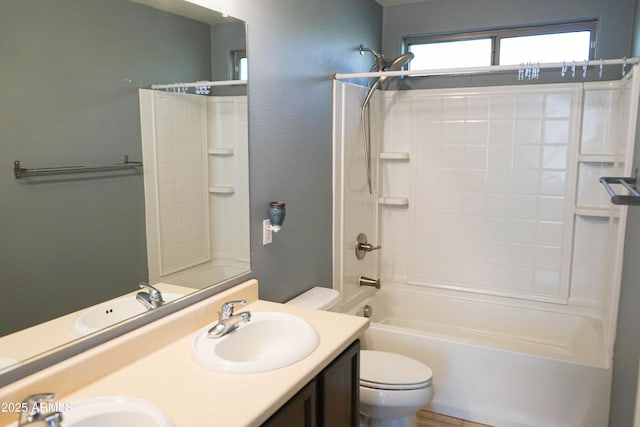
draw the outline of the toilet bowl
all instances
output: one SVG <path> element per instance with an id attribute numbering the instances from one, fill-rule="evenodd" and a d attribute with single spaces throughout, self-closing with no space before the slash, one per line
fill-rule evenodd
<path id="1" fill-rule="evenodd" d="M 360 361 L 360 411 L 363 419 L 361 425 L 376 427 L 408 427 L 416 425 L 416 412 L 433 399 L 432 372 L 430 368 L 417 360 L 395 353 L 371 350 L 361 350 Z"/>
<path id="2" fill-rule="evenodd" d="M 361 427 L 413 427 L 417 425 L 416 412 L 432 400 L 434 393 L 432 382 L 432 371 L 428 366 L 416 360 L 403 355 L 387 352 L 371 350 L 360 350 L 360 401 Z M 310 308 L 330 311 L 336 308 L 339 298 L 339 291 L 332 289 L 319 287 L 315 287 L 286 303 L 288 304 Z"/>

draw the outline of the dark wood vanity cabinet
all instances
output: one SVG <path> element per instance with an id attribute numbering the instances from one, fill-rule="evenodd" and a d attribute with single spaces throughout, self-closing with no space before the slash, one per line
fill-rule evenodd
<path id="1" fill-rule="evenodd" d="M 318 416 L 317 403 L 317 380 L 315 379 L 308 384 L 272 416 L 263 426 L 274 427 L 316 427 L 319 425 L 317 421 Z"/>
<path id="2" fill-rule="evenodd" d="M 359 360 L 360 342 L 357 340 L 334 360 L 317 376 L 272 416 L 263 426 L 268 427 L 357 427 L 359 418 Z"/>
<path id="3" fill-rule="evenodd" d="M 360 342 L 357 340 L 331 363 L 316 379 L 318 383 L 318 426 L 329 427 L 339 426 L 354 427 L 359 426 L 359 377 L 360 373 L 359 364 Z"/>

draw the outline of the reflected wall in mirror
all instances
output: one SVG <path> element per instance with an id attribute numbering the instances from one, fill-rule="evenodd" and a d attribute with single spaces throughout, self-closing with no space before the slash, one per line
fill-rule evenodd
<path id="1" fill-rule="evenodd" d="M 147 228 L 165 243 L 174 241 L 159 252 L 179 251 L 178 259 L 194 248 L 183 245 L 201 231 L 183 218 L 195 218 L 193 206 L 182 206 L 180 197 L 194 192 L 182 178 L 193 173 L 185 170 L 177 152 L 172 166 L 158 158 L 153 170 L 164 172 L 163 180 L 155 182 L 157 200 L 166 207 L 171 193 L 175 194 L 173 208 L 165 210 L 162 224 L 145 224 L 151 213 L 145 206 L 146 167 L 122 171 L 54 175 L 16 179 L 11 170 L 16 159 L 26 168 L 120 163 L 126 154 L 131 161 L 142 161 L 140 90 L 154 84 L 233 79 L 233 57 L 246 50 L 245 23 L 181 0 L 162 1 L 156 0 L 0 0 L 0 73 L 3 77 L 0 110 L 0 156 L 6 164 L 0 185 L 2 231 L 0 245 L 0 367 L 14 360 L 22 360 L 74 339 L 70 326 L 57 329 L 55 334 L 39 333 L 24 348 L 15 337 L 56 320 L 75 316 L 85 308 L 128 294 L 135 296 L 140 281 L 165 281 L 197 290 L 249 270 L 246 86 L 213 87 L 207 96 L 193 94 L 193 88 L 182 99 L 208 99 L 225 106 L 228 100 L 241 107 L 232 110 L 211 106 L 199 127 L 207 130 L 203 154 L 189 153 L 188 162 L 202 162 L 206 195 L 201 201 L 199 223 L 208 230 L 207 262 L 215 265 L 215 275 L 209 275 L 198 261 L 174 266 L 169 276 L 153 276 L 153 256 L 157 256 L 158 247 L 147 248 Z M 174 123 L 176 148 L 196 132 L 193 127 Z M 226 144 L 235 146 L 234 154 L 212 155 L 206 152 Z M 234 193 L 216 194 L 208 192 L 210 186 L 234 186 Z M 184 268 L 200 266 L 199 272 L 189 275 Z M 237 136 L 225 140 L 230 124 Z M 185 288 L 169 288 L 169 292 L 184 293 Z M 159 96 L 174 99 L 179 95 L 167 93 Z M 162 117 L 155 116 L 156 125 L 163 126 Z M 164 187 L 171 174 L 175 179 Z M 169 219 L 179 221 L 168 227 Z"/>

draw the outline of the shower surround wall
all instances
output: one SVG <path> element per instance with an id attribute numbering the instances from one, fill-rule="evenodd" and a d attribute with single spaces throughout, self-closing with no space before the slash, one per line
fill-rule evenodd
<path id="1" fill-rule="evenodd" d="M 364 173 L 358 153 L 362 151 L 361 135 L 357 133 L 358 120 L 353 118 L 366 90 L 337 81 L 335 87 L 335 152 L 346 157 L 335 160 L 336 236 L 336 285 L 343 294 L 343 309 L 358 311 L 357 303 L 367 291 L 360 290 L 353 281 L 359 269 L 372 267 L 358 264 L 350 251 L 354 234 L 341 235 L 340 229 L 353 227 L 349 212 L 370 210 L 381 248 L 377 261 L 385 297 L 376 302 L 387 315 L 376 319 L 364 342 L 376 348 L 406 352 L 433 366 L 436 393 L 433 405 L 444 412 L 501 425 L 526 426 L 566 424 L 555 405 L 576 407 L 570 388 L 590 386 L 602 393 L 581 408 L 591 407 L 594 426 L 606 424 L 612 352 L 615 335 L 626 209 L 612 205 L 598 180 L 600 176 L 630 176 L 639 79 L 628 77 L 620 81 L 606 82 L 378 92 L 374 98 L 374 138 L 377 193 L 364 203 L 365 195 L 342 187 L 347 176 Z M 531 386 L 489 376 L 479 383 L 491 384 L 491 392 L 476 390 L 480 400 L 450 372 L 462 372 L 469 362 L 456 366 L 457 354 L 485 347 L 503 351 L 498 358 L 519 354 L 512 362 L 522 364 L 522 355 L 531 356 Z M 413 316 L 415 310 L 393 311 L 402 296 L 413 295 L 414 304 L 445 298 L 459 316 L 454 323 L 429 309 L 430 316 Z M 564 391 L 573 398 L 549 398 L 549 391 L 536 388 L 536 376 L 555 375 L 561 367 L 576 382 Z M 516 407 L 506 396 L 519 396 L 524 400 L 535 397 L 537 402 L 548 402 L 549 408 Z M 496 313 L 509 313 L 505 320 L 515 326 L 506 334 L 492 324 Z M 439 352 L 440 345 L 448 342 L 472 344 L 465 349 L 455 346 Z M 488 359 L 473 375 L 491 371 Z M 476 308 L 472 311 L 462 308 L 471 301 Z M 588 376 L 594 384 L 577 384 Z M 553 319 L 565 319 L 566 325 L 557 325 Z M 425 334 L 437 341 L 421 340 Z M 527 321 L 536 312 L 537 322 Z M 557 334 L 560 329 L 577 333 Z"/>
<path id="2" fill-rule="evenodd" d="M 166 281 L 197 288 L 203 288 L 249 269 L 248 202 L 248 167 L 247 96 L 208 96 L 168 93 L 140 88 L 141 123 L 143 151 L 149 279 L 150 283 Z"/>
<path id="3" fill-rule="evenodd" d="M 334 197 L 333 218 L 333 287 L 340 291 L 342 306 L 351 306 L 372 293 L 372 288 L 363 288 L 357 283 L 360 275 L 377 279 L 379 272 L 376 252 L 368 253 L 361 261 L 355 258 L 355 242 L 358 235 L 363 232 L 374 246 L 379 239 L 378 228 L 378 213 L 368 188 L 365 155 L 360 123 L 361 115 L 360 106 L 366 94 L 365 88 L 334 81 L 333 160 L 333 193 Z M 371 123 L 372 129 L 371 154 L 378 152 L 377 119 Z M 372 159 L 371 166 L 372 185 L 375 186 L 375 178 L 378 174 L 377 162 Z"/>

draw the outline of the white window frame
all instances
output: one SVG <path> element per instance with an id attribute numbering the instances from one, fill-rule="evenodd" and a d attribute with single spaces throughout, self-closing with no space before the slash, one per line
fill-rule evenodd
<path id="1" fill-rule="evenodd" d="M 232 58 L 232 80 L 239 80 L 241 72 L 240 65 L 241 60 L 247 58 L 246 50 L 237 50 L 231 52 Z"/>
<path id="2" fill-rule="evenodd" d="M 591 37 L 589 53 L 589 60 L 595 59 L 596 38 L 598 21 L 589 21 L 517 28 L 504 29 L 491 31 L 472 32 L 452 34 L 410 37 L 404 37 L 404 51 L 409 53 L 411 44 L 412 45 L 482 39 L 492 39 L 491 65 L 499 65 L 500 49 L 500 43 L 502 39 L 507 38 L 537 35 L 565 33 L 583 31 L 590 31 Z"/>

